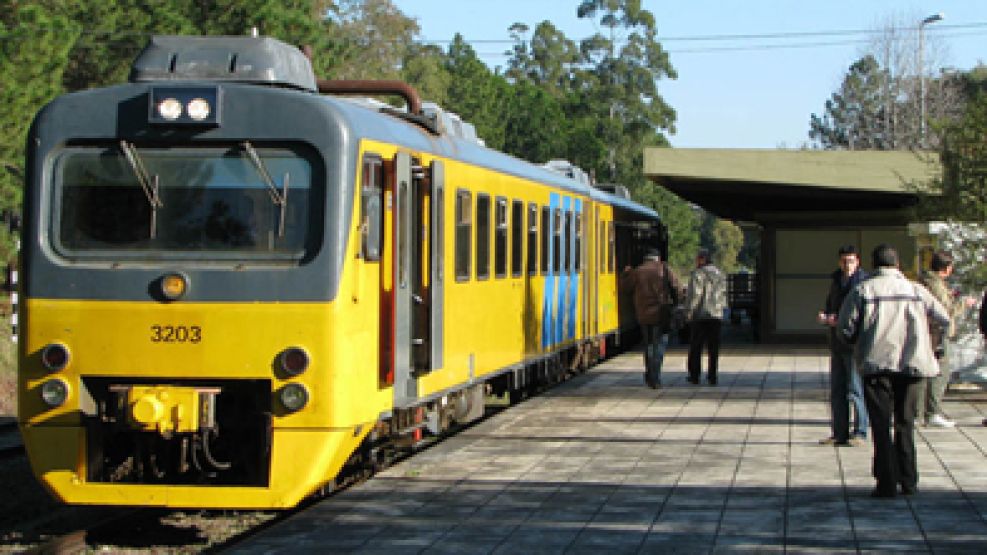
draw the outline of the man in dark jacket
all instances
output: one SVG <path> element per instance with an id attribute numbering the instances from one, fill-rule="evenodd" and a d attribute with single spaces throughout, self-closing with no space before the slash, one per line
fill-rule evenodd
<path id="1" fill-rule="evenodd" d="M 647 253 L 643 262 L 636 268 L 626 267 L 621 276 L 621 287 L 632 292 L 636 317 L 644 336 L 645 383 L 652 388 L 660 387 L 660 375 L 664 354 L 668 344 L 668 336 L 671 326 L 672 309 L 677 300 L 679 284 L 675 275 L 662 260 L 659 252 L 652 248 Z"/>
<path id="2" fill-rule="evenodd" d="M 985 341 L 987 341 L 987 292 L 986 290 L 981 304 L 979 318 L 979 327 L 980 331 L 984 337 Z"/>
<path id="3" fill-rule="evenodd" d="M 843 446 L 856 445 L 867 437 L 868 417 L 864 399 L 861 377 L 853 368 L 853 348 L 838 337 L 835 326 L 839 312 L 844 300 L 852 289 L 868 276 L 860 267 L 859 255 L 854 245 L 845 245 L 838 250 L 839 268 L 832 273 L 829 292 L 825 301 L 824 310 L 818 314 L 818 321 L 829 327 L 829 341 L 831 352 L 830 372 L 832 432 L 828 438 L 820 440 L 820 444 Z M 855 423 L 851 434 L 850 423 L 850 403 L 855 409 Z"/>

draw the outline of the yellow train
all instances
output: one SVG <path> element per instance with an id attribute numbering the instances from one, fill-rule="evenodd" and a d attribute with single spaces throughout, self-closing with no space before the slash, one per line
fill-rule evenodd
<path id="1" fill-rule="evenodd" d="M 319 81 L 298 49 L 265 37 L 155 37 L 134 63 L 130 83 L 60 96 L 38 113 L 30 133 L 23 230 L 19 421 L 34 473 L 55 496 L 66 503 L 213 508 L 285 508 L 331 483 L 345 465 L 373 465 L 383 449 L 415 442 L 482 415 L 485 394 L 517 396 L 595 362 L 632 327 L 633 315 L 618 298 L 616 272 L 648 247 L 667 248 L 665 228 L 654 211 L 578 180 L 485 148 L 462 122 L 434 107 L 422 107 L 412 88 L 396 83 Z M 407 97 L 407 111 L 325 93 L 394 93 Z"/>

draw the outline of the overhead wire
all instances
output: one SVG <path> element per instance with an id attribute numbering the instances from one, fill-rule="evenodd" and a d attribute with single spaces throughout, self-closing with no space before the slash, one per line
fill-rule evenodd
<path id="1" fill-rule="evenodd" d="M 715 45 L 681 48 L 665 48 L 669 54 L 689 54 L 815 48 L 842 46 L 868 43 L 879 30 L 843 30 L 742 34 L 699 35 L 658 37 L 658 41 L 664 45 L 677 42 L 716 42 L 737 41 L 741 42 L 755 40 L 800 39 L 814 37 L 861 37 L 842 40 L 802 42 L 779 42 L 775 43 Z M 962 24 L 939 25 L 934 28 L 927 28 L 926 32 L 942 38 L 954 38 L 987 34 L 987 21 Z M 468 43 L 476 45 L 491 45 L 495 44 L 514 45 L 517 41 L 502 39 L 463 39 Z M 512 55 L 507 52 L 478 52 L 478 55 L 488 57 L 506 57 Z M 451 43 L 451 40 L 435 40 L 421 39 L 420 42 L 435 44 Z M 908 27 L 901 30 L 917 31 L 918 27 Z"/>

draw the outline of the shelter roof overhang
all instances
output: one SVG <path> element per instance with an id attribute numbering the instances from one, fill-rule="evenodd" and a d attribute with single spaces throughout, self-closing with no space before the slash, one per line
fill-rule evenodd
<path id="1" fill-rule="evenodd" d="M 938 159 L 933 153 L 902 151 L 858 151 L 698 149 L 647 148 L 644 157 L 645 176 L 683 198 L 723 218 L 758 222 L 781 213 L 818 212 L 903 212 L 918 201 L 913 186 L 930 180 L 940 175 Z"/>

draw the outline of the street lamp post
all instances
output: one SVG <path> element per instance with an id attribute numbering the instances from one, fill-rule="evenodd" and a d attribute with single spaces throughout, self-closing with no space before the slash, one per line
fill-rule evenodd
<path id="1" fill-rule="evenodd" d="M 924 61 L 924 27 L 929 24 L 941 21 L 944 17 L 944 13 L 937 13 L 924 18 L 919 24 L 918 28 L 919 34 L 918 59 L 918 67 L 920 82 L 920 135 L 919 146 L 925 147 L 926 127 L 926 95 Z"/>

